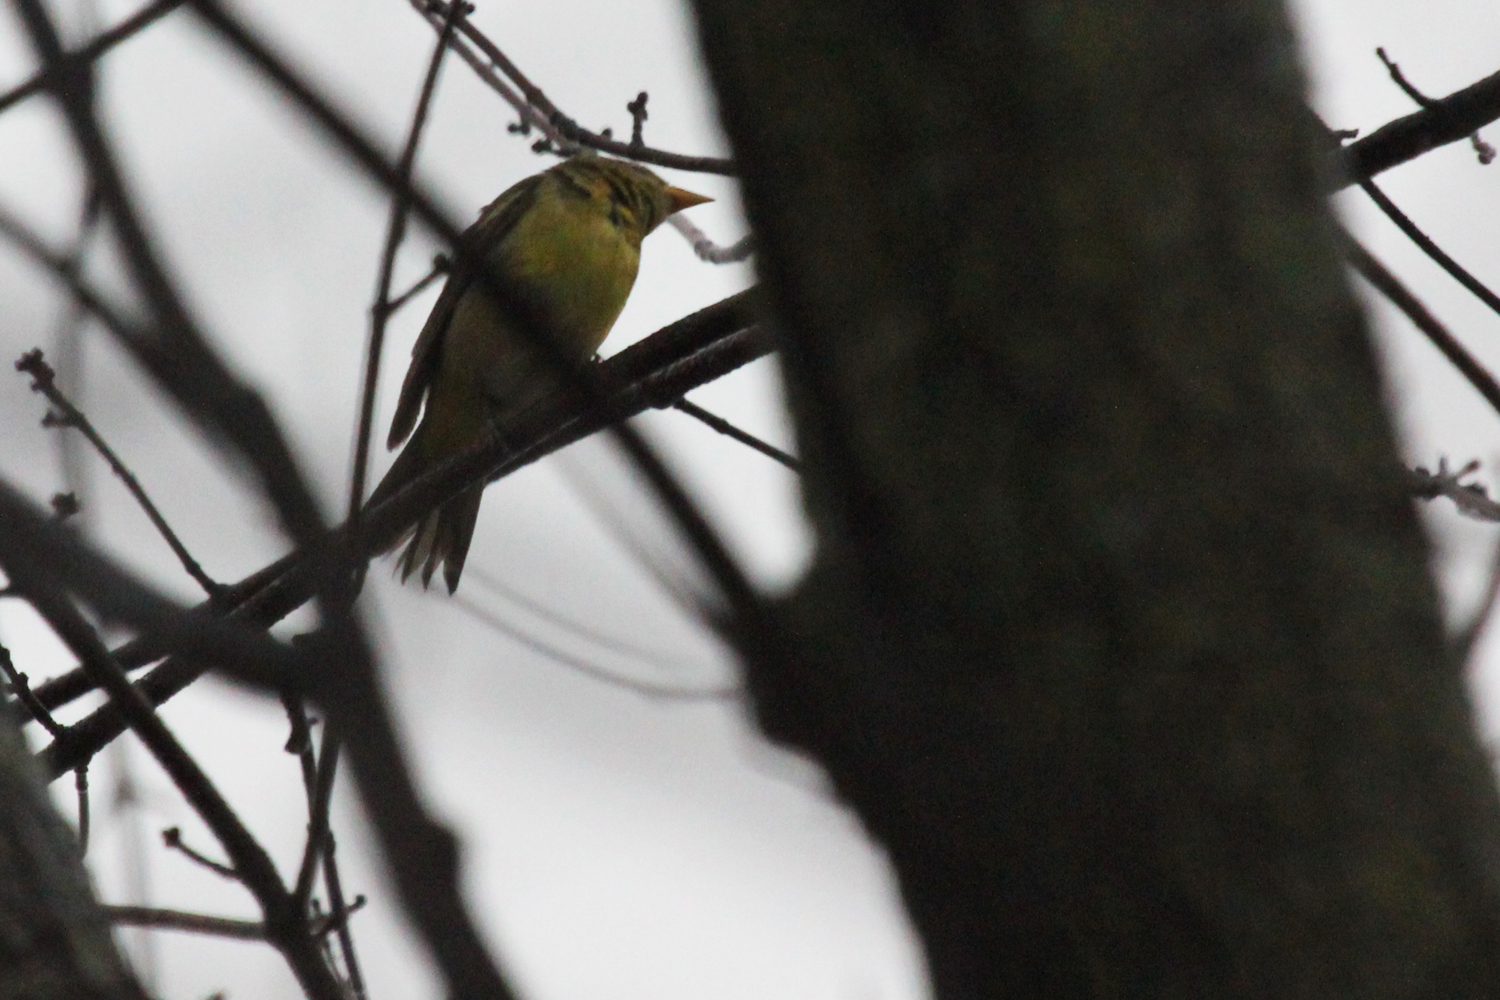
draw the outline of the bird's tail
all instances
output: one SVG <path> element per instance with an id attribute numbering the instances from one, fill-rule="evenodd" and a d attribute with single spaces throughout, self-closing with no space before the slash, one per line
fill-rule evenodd
<path id="1" fill-rule="evenodd" d="M 467 490 L 448 501 L 403 533 L 386 552 L 405 546 L 397 562 L 402 583 L 420 568 L 422 585 L 426 588 L 439 565 L 443 565 L 443 578 L 450 594 L 456 590 L 474 532 L 483 491 L 483 484 Z M 424 420 L 370 496 L 369 505 L 384 501 L 430 468 L 426 444 L 427 424 Z"/>

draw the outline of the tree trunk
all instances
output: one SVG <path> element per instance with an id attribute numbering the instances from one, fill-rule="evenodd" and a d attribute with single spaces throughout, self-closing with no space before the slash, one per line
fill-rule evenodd
<path id="1" fill-rule="evenodd" d="M 37 768 L 13 721 L 8 705 L 0 701 L 0 1000 L 139 1000 L 143 995 L 116 952 L 106 920 L 94 899 L 74 835 L 53 810 Z"/>
<path id="2" fill-rule="evenodd" d="M 1251 0 L 695 0 L 703 47 L 738 161 L 769 308 L 779 332 L 818 546 L 814 568 L 783 609 L 802 658 L 750 664 L 750 682 L 766 732 L 814 754 L 892 858 L 940 1000 L 998 997 L 1468 997 L 1500 995 L 1500 810 L 1457 667 L 1445 649 L 1421 537 L 1401 477 L 1369 338 L 1339 262 L 1323 152 L 1303 110 L 1303 82 L 1282 5 Z"/>

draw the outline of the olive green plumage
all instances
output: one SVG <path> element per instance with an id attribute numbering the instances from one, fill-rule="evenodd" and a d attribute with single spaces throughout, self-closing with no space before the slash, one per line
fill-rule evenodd
<path id="1" fill-rule="evenodd" d="M 388 448 L 410 440 L 370 498 L 372 503 L 384 499 L 426 471 L 489 436 L 557 385 L 554 371 L 510 326 L 520 315 L 552 337 L 568 356 L 582 362 L 596 353 L 625 304 L 636 277 L 642 240 L 673 212 L 710 199 L 667 185 L 651 171 L 624 161 L 582 154 L 523 180 L 500 195 L 463 236 L 465 250 L 418 337 L 388 437 Z M 457 587 L 477 517 L 483 485 L 470 488 L 422 520 L 407 533 L 399 567 L 403 581 L 420 567 L 424 587 L 441 563 L 449 592 Z M 499 307 L 476 274 L 481 265 L 496 277 L 505 307 Z"/>

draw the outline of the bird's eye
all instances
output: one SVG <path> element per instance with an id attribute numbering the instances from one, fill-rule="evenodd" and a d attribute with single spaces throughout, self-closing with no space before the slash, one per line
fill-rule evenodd
<path id="1" fill-rule="evenodd" d="M 624 222 L 624 216 L 619 206 L 611 203 L 609 215 L 610 222 L 617 228 L 623 227 Z"/>

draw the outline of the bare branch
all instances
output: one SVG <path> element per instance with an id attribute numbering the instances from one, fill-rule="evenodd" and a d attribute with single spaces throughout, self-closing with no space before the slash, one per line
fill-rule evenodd
<path id="1" fill-rule="evenodd" d="M 48 578 L 42 567 L 23 559 L 6 559 L 6 570 L 49 625 L 97 679 L 123 711 L 132 728 L 214 834 L 232 860 L 241 882 L 255 895 L 264 916 L 269 937 L 282 953 L 305 991 L 314 1000 L 341 1000 L 341 992 L 312 940 L 305 920 L 294 908 L 271 859 L 209 779 L 156 714 L 150 704 L 130 684 L 125 673 L 85 619 Z"/>
<path id="2" fill-rule="evenodd" d="M 1419 228 L 1370 179 L 1361 180 L 1359 185 L 1376 204 L 1417 246 L 1456 280 L 1488 306 L 1493 311 L 1500 315 L 1500 297 L 1460 265 Z"/>
<path id="3" fill-rule="evenodd" d="M 116 46 L 184 4 L 187 0 L 155 0 L 113 28 L 102 33 L 78 51 L 75 56 L 82 61 L 92 62 Z M 49 85 L 48 71 L 44 69 L 22 84 L 0 96 L 0 114 L 21 101 L 44 91 Z"/>
<path id="4" fill-rule="evenodd" d="M 1357 182 L 1409 161 L 1443 145 L 1465 139 L 1478 129 L 1500 118 L 1500 71 L 1470 86 L 1441 99 L 1433 100 L 1430 106 L 1389 123 L 1363 138 L 1348 145 L 1341 151 L 1344 179 L 1340 185 Z"/>
<path id="5" fill-rule="evenodd" d="M 115 924 L 204 934 L 240 940 L 265 942 L 267 938 L 265 924 L 261 922 L 211 916 L 174 910 L 139 906 L 115 906 L 107 905 L 102 908 L 108 917 Z"/>
<path id="6" fill-rule="evenodd" d="M 123 175 L 95 117 L 90 65 L 63 50 L 57 31 L 40 0 L 12 0 L 47 75 L 47 83 L 65 115 L 75 143 L 112 222 L 131 277 L 149 303 L 158 325 L 148 338 L 120 338 L 129 352 L 194 419 L 217 440 L 230 442 L 255 471 L 289 534 L 302 543 L 320 535 L 324 523 L 315 501 L 263 399 L 238 381 L 215 355 L 174 288 L 137 213 Z"/>
<path id="7" fill-rule="evenodd" d="M 1426 96 L 1410 82 L 1397 64 L 1389 58 L 1383 48 L 1376 48 L 1376 55 L 1386 67 L 1393 81 L 1416 103 L 1425 110 L 1435 108 L 1436 102 Z M 1495 159 L 1496 154 L 1494 148 L 1484 141 L 1476 131 L 1469 135 L 1470 143 L 1474 148 L 1481 165 L 1487 165 Z"/>
<path id="8" fill-rule="evenodd" d="M 351 521 L 357 520 L 364 499 L 377 384 L 387 322 L 392 310 L 389 299 L 396 255 L 405 235 L 412 172 L 421 135 L 426 122 L 441 65 L 456 24 L 464 16 L 464 3 L 452 3 L 424 78 L 397 171 L 402 184 L 393 191 L 390 221 L 381 260 L 375 300 L 371 309 L 371 328 L 364 365 L 360 408 L 357 421 L 355 451 L 352 462 L 351 485 L 347 518 Z"/>
<path id="9" fill-rule="evenodd" d="M 43 394 L 56 410 L 44 423 L 54 426 L 76 429 L 84 436 L 122 482 L 177 557 L 186 572 L 213 598 L 222 593 L 223 587 L 206 574 L 199 563 L 194 559 L 145 491 L 138 479 L 101 436 L 86 415 L 74 405 L 56 384 L 55 373 L 45 360 L 40 349 L 33 349 L 17 361 L 15 367 L 32 378 L 31 390 Z"/>
<path id="10" fill-rule="evenodd" d="M 801 466 L 799 460 L 780 449 L 752 435 L 722 418 L 683 398 L 672 404 L 674 408 L 693 417 L 717 432 L 733 439 L 773 459 L 789 469 L 800 474 Z"/>
<path id="11" fill-rule="evenodd" d="M 1466 378 L 1496 412 L 1500 414 L 1500 384 L 1426 308 L 1400 280 L 1345 232 L 1344 237 L 1346 255 L 1355 270 L 1407 316 Z"/>
<path id="12" fill-rule="evenodd" d="M 621 142 L 583 128 L 565 114 L 482 32 L 466 19 L 460 26 L 461 33 L 481 51 L 520 91 L 519 97 L 508 87 L 499 90 L 503 98 L 527 121 L 561 140 L 567 146 L 583 146 L 614 155 L 668 168 L 732 176 L 737 173 L 734 161 L 720 158 L 688 156 L 656 149 L 633 142 Z M 442 0 L 408 0 L 436 30 L 448 12 L 448 4 Z"/>

